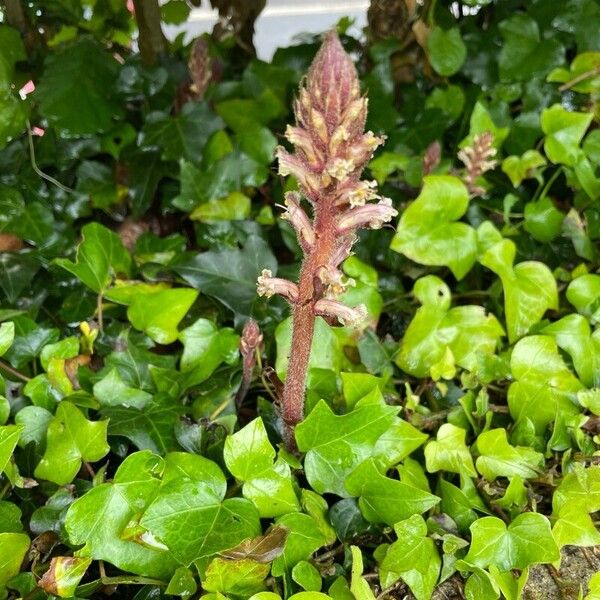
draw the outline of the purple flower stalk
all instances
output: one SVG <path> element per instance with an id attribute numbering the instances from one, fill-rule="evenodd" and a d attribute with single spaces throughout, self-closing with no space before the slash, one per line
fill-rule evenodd
<path id="1" fill-rule="evenodd" d="M 293 435 L 294 426 L 303 419 L 305 385 L 316 316 L 334 317 L 343 325 L 361 327 L 367 323 L 365 306 L 351 308 L 336 299 L 353 281 L 342 274 L 338 267 L 350 254 L 359 228 L 379 228 L 397 215 L 390 199 L 378 196 L 376 182 L 360 180 L 361 173 L 376 149 L 385 139 L 364 131 L 367 112 L 367 98 L 361 95 L 357 72 L 350 58 L 343 48 L 336 33 L 332 31 L 326 37 L 310 68 L 295 104 L 296 125 L 287 127 L 286 138 L 295 147 L 292 154 L 281 147 L 276 150 L 281 175 L 293 175 L 298 182 L 300 192 L 286 193 L 284 218 L 293 226 L 305 256 L 297 284 L 273 276 L 265 269 L 258 280 L 258 293 L 268 297 L 279 293 L 292 305 L 293 319 L 292 342 L 287 375 L 281 400 L 287 448 L 295 447 Z M 312 220 L 301 206 L 302 197 L 306 198 L 312 207 Z"/>

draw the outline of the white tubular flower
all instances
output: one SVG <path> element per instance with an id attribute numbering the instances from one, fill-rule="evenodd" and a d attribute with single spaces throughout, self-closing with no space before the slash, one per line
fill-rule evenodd
<path id="1" fill-rule="evenodd" d="M 338 232 L 345 233 L 363 227 L 368 227 L 372 229 L 379 229 L 386 223 L 390 221 L 398 214 L 397 210 L 393 208 L 391 199 L 387 198 L 383 198 L 377 204 L 368 204 L 355 208 L 350 209 L 342 213 L 338 222 Z"/>
<path id="2" fill-rule="evenodd" d="M 298 297 L 298 290 L 297 285 L 283 278 L 272 277 L 272 272 L 267 269 L 263 269 L 261 274 L 258 278 L 257 283 L 257 292 L 259 296 L 264 296 L 269 298 L 278 293 L 292 303 L 296 302 Z"/>
<path id="3" fill-rule="evenodd" d="M 339 181 L 345 181 L 349 175 L 356 167 L 355 163 L 351 159 L 339 158 L 335 158 L 332 163 L 328 166 L 326 170 L 328 174 Z"/>
<path id="4" fill-rule="evenodd" d="M 322 298 L 315 303 L 315 315 L 325 316 L 337 318 L 342 325 L 359 329 L 363 328 L 367 325 L 368 315 L 366 307 L 362 304 L 352 308 L 336 300 L 326 298 Z"/>
<path id="5" fill-rule="evenodd" d="M 324 286 L 326 298 L 334 298 L 344 293 L 348 287 L 352 287 L 356 285 L 356 283 L 354 279 L 346 277 L 340 270 L 335 267 L 329 265 L 327 266 L 322 266 L 319 271 L 318 274 L 320 280 Z"/>
<path id="6" fill-rule="evenodd" d="M 288 192 L 285 197 L 286 212 L 282 213 L 281 218 L 290 222 L 297 234 L 299 243 L 306 252 L 314 246 L 315 238 L 314 230 L 310 220 L 300 205 L 300 195 L 295 192 Z"/>

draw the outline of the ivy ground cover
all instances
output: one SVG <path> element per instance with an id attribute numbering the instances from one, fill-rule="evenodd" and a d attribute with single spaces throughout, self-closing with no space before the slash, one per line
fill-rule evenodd
<path id="1" fill-rule="evenodd" d="M 321 43 L 321 36 L 306 36 L 265 62 L 244 54 L 235 35 L 176 38 L 149 60 L 126 3 L 31 0 L 16 16 L 14 2 L 3 5 L 0 37 L 0 599 L 92 598 L 252 600 L 512 599 L 600 599 L 600 201 L 600 6 L 595 0 L 399 2 L 406 27 L 381 34 L 371 7 L 369 27 L 360 39 L 350 36 L 347 19 L 337 24 L 338 35 L 358 70 L 369 105 L 367 129 L 387 139 L 364 171 L 399 214 L 383 229 L 362 231 L 351 255 L 343 261 L 343 301 L 349 308 L 364 306 L 366 321 L 357 329 L 318 317 L 309 365 L 304 417 L 286 448 L 279 404 L 292 348 L 290 309 L 283 299 L 257 296 L 258 277 L 297 279 L 303 253 L 290 222 L 279 218 L 286 193 L 299 190 L 295 177 L 278 175 L 274 155 L 284 136 L 298 88 Z M 162 5 L 163 25 L 186 20 L 191 5 L 180 0 Z M 575 572 L 564 568 L 577 556 Z"/>

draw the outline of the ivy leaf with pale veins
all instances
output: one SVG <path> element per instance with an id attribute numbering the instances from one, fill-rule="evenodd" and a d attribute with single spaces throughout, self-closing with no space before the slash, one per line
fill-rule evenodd
<path id="1" fill-rule="evenodd" d="M 458 280 L 462 279 L 475 263 L 477 254 L 476 232 L 470 225 L 457 221 L 466 213 L 469 203 L 469 194 L 464 184 L 456 176 L 424 176 L 424 184 L 421 193 L 402 214 L 394 237 L 391 244 L 392 249 L 421 264 L 433 266 L 447 265 Z"/>
<path id="2" fill-rule="evenodd" d="M 75 405 L 67 401 L 63 401 L 59 404 L 55 416 L 48 424 L 46 450 L 40 462 L 35 470 L 35 476 L 62 485 L 70 483 L 81 467 L 82 461 L 93 462 L 100 460 L 108 453 L 107 434 L 108 421 L 89 421 Z"/>
<path id="3" fill-rule="evenodd" d="M 304 464 L 306 476 L 312 488 L 320 494 L 328 492 L 344 497 L 350 496 L 344 485 L 345 478 L 359 464 L 372 455 L 377 441 L 394 423 L 397 408 L 384 404 L 380 391 L 376 391 L 359 401 L 351 412 L 336 416 L 324 400 L 320 401 L 304 420 L 296 427 L 295 434 L 299 450 L 306 453 Z"/>

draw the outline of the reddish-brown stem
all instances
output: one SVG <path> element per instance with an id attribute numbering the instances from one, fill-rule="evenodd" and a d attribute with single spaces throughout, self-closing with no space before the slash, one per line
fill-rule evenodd
<path id="1" fill-rule="evenodd" d="M 293 308 L 292 335 L 288 369 L 283 391 L 282 404 L 282 417 L 284 424 L 284 440 L 288 449 L 295 450 L 294 429 L 295 425 L 302 421 L 304 413 L 304 401 L 306 380 L 315 324 L 314 304 L 322 295 L 322 291 L 314 285 L 318 280 L 319 267 L 329 264 L 336 243 L 334 214 L 335 208 L 331 202 L 323 202 L 319 208 L 315 217 L 315 245 L 304 261 L 298 283 L 298 299 Z"/>

